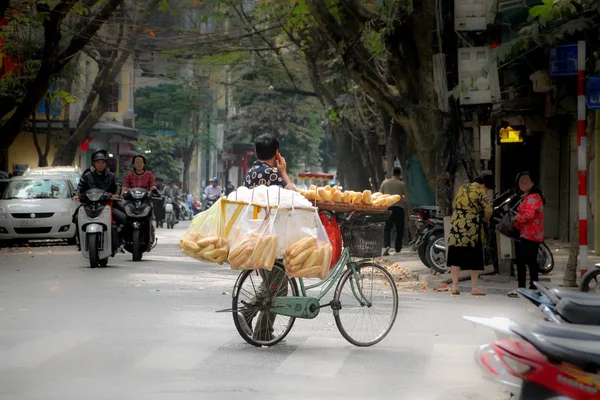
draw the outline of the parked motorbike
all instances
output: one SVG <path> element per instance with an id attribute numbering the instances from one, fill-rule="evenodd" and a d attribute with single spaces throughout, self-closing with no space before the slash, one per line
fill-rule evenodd
<path id="1" fill-rule="evenodd" d="M 538 290 L 520 288 L 516 290 L 520 297 L 527 305 L 529 310 L 539 315 L 543 313 L 543 318 L 552 322 L 562 324 L 600 325 L 600 296 L 562 288 L 549 288 L 538 282 L 534 282 Z"/>
<path id="2" fill-rule="evenodd" d="M 120 249 L 120 236 L 113 220 L 111 211 L 112 207 L 112 200 L 110 194 L 100 189 L 91 189 L 80 195 L 80 200 L 82 204 L 78 212 L 78 221 L 81 249 L 84 258 L 89 259 L 90 268 L 94 268 L 99 266 L 104 267 L 108 264 L 108 258 L 115 255 Z"/>
<path id="3" fill-rule="evenodd" d="M 579 287 L 580 291 L 585 292 L 594 293 L 598 293 L 598 290 L 600 290 L 598 279 L 600 275 L 600 264 L 596 264 L 593 268 L 589 269 L 583 276 L 581 279 Z"/>
<path id="4" fill-rule="evenodd" d="M 151 192 L 141 188 L 131 188 L 125 194 L 123 198 L 125 201 L 124 208 L 127 218 L 127 225 L 125 228 L 125 250 L 131 253 L 133 261 L 141 261 L 143 252 L 149 252 L 156 246 L 157 240 L 155 236 L 155 231 L 152 222 L 153 209 Z"/>
<path id="5" fill-rule="evenodd" d="M 514 398 L 531 400 L 562 399 L 568 400 L 600 399 L 600 378 L 598 374 L 600 366 L 600 352 L 597 347 L 600 342 L 600 331 L 596 328 L 578 325 L 559 325 L 547 322 L 540 322 L 528 327 L 522 326 L 504 318 L 487 318 L 463 317 L 477 325 L 485 326 L 494 330 L 499 340 L 482 346 L 476 352 L 476 361 L 484 373 L 485 377 L 503 385 L 513 394 Z"/>
<path id="6" fill-rule="evenodd" d="M 176 206 L 179 207 L 180 213 L 179 211 L 180 220 L 184 221 L 185 220 L 189 220 L 193 217 L 192 216 L 191 212 L 187 205 L 187 200 L 186 196 L 182 195 L 181 197 L 176 200 Z"/>
<path id="7" fill-rule="evenodd" d="M 413 240 L 410 244 L 417 252 L 423 264 L 441 273 L 446 272 L 445 253 L 445 247 L 443 247 L 443 259 L 439 250 L 439 246 L 444 244 L 444 233 L 443 220 L 437 207 L 433 206 L 415 207 L 417 231 Z"/>

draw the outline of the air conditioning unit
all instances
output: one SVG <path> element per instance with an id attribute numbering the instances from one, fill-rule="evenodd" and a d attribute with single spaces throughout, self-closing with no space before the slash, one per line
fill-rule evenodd
<path id="1" fill-rule="evenodd" d="M 491 61 L 491 50 L 487 47 L 472 47 L 458 49 L 458 68 L 460 91 L 460 104 L 464 105 L 487 104 L 496 102 L 500 100 L 500 93 L 498 72 L 496 63 Z"/>
<path id="2" fill-rule="evenodd" d="M 495 18 L 494 11 L 494 7 L 496 0 L 455 0 L 454 7 L 455 31 L 482 31 L 486 30 L 488 25 L 493 23 Z"/>

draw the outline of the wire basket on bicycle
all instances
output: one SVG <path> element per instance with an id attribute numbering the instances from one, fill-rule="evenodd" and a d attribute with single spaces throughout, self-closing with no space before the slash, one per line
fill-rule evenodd
<path id="1" fill-rule="evenodd" d="M 381 252 L 383 247 L 385 224 L 391 214 L 389 211 L 381 214 L 372 214 L 353 216 L 347 219 L 344 219 L 340 227 L 344 246 L 349 249 L 351 256 L 359 258 L 373 258 L 381 256 Z"/>

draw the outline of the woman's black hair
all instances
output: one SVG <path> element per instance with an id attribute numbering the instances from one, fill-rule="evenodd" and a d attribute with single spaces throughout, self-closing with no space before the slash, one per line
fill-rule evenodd
<path id="1" fill-rule="evenodd" d="M 142 159 L 144 163 L 144 172 L 146 169 L 146 167 L 145 167 L 147 163 L 145 157 L 141 155 L 134 155 L 132 159 L 132 165 L 135 165 L 135 162 L 136 158 L 142 158 Z"/>
<path id="2" fill-rule="evenodd" d="M 475 183 L 483 184 L 486 188 L 491 190 L 495 190 L 495 183 L 493 175 L 489 174 L 482 174 L 478 176 L 472 181 Z"/>
<path id="3" fill-rule="evenodd" d="M 531 194 L 538 194 L 541 198 L 544 205 L 546 204 L 546 200 L 539 186 L 537 185 L 536 180 L 529 171 L 522 171 L 517 174 L 517 175 L 515 179 L 515 190 L 520 192 L 519 183 L 520 178 L 523 176 L 528 176 L 532 182 L 534 184 L 533 185 L 529 192 Z"/>

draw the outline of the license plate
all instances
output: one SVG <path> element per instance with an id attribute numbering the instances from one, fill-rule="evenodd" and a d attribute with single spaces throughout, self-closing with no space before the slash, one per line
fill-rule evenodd
<path id="1" fill-rule="evenodd" d="M 32 219 L 30 220 L 24 220 L 20 221 L 20 226 L 35 226 L 40 224 L 42 222 L 38 220 L 34 220 Z"/>

